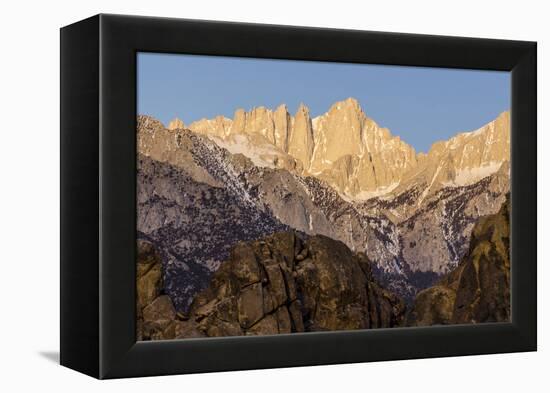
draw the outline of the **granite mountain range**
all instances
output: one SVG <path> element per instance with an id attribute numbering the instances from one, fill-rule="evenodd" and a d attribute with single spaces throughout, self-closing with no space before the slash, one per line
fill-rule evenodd
<path id="1" fill-rule="evenodd" d="M 342 242 L 353 252 L 364 253 L 372 263 L 372 273 L 381 285 L 411 303 L 418 292 L 430 287 L 455 269 L 468 251 L 473 229 L 481 217 L 498 213 L 509 191 L 510 115 L 506 111 L 491 122 L 474 131 L 460 133 L 445 141 L 436 142 L 427 153 L 417 153 L 414 148 L 368 117 L 355 99 L 350 98 L 333 105 L 325 114 L 312 118 L 307 107 L 302 104 L 293 116 L 284 104 L 273 110 L 261 107 L 236 111 L 233 120 L 220 116 L 186 124 L 177 118 L 166 126 L 150 116 L 139 116 L 137 126 L 138 160 L 137 192 L 138 212 L 138 237 L 153 244 L 162 256 L 164 285 L 177 310 L 187 312 L 197 294 L 207 287 L 214 274 L 231 255 L 231 250 L 240 242 L 255 241 L 277 232 L 293 231 L 306 237 L 320 235 Z"/>

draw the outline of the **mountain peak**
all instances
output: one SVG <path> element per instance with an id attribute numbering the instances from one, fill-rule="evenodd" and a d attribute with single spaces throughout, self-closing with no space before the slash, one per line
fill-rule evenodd
<path id="1" fill-rule="evenodd" d="M 296 114 L 298 115 L 299 113 L 303 114 L 307 114 L 309 117 L 309 109 L 304 103 L 300 103 L 298 107 L 297 112 Z"/>
<path id="2" fill-rule="evenodd" d="M 185 128 L 185 126 L 184 122 L 180 119 L 176 117 L 172 120 L 169 123 L 167 128 L 170 130 L 183 129 Z"/>
<path id="3" fill-rule="evenodd" d="M 313 153 L 314 146 L 313 129 L 308 107 L 301 103 L 300 104 L 297 111 L 294 120 L 289 136 L 288 153 L 300 161 L 304 167 L 308 167 Z"/>
<path id="4" fill-rule="evenodd" d="M 359 103 L 356 98 L 351 97 L 349 97 L 345 99 L 334 103 L 329 109 L 329 113 L 331 112 L 343 110 L 351 110 L 357 112 L 362 112 L 362 109 Z"/>
<path id="5" fill-rule="evenodd" d="M 280 104 L 276 109 L 275 112 L 284 112 L 282 113 L 287 112 L 288 114 L 288 109 L 287 105 L 283 103 L 284 104 Z"/>
<path id="6" fill-rule="evenodd" d="M 360 108 L 360 104 L 359 104 L 358 100 L 352 97 L 348 97 L 348 98 L 342 101 L 345 105 L 351 106 L 355 107 Z"/>

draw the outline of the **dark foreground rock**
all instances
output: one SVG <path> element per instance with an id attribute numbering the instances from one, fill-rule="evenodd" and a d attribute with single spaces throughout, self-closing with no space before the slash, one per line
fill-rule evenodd
<path id="1" fill-rule="evenodd" d="M 304 241 L 292 232 L 281 232 L 257 241 L 239 243 L 232 249 L 230 257 L 214 275 L 209 287 L 197 295 L 191 305 L 188 313 L 175 315 L 172 320 L 164 321 L 174 314 L 166 304 L 162 302 L 163 311 L 159 313 L 160 322 L 152 325 L 158 329 L 143 338 L 162 339 L 217 336 L 260 335 L 315 331 L 325 331 L 392 327 L 400 325 L 403 319 L 405 308 L 403 301 L 395 295 L 379 286 L 372 277 L 370 263 L 363 253 L 355 254 L 344 244 L 323 236 L 313 236 Z M 145 327 L 147 314 L 144 308 L 143 313 Z M 162 296 L 148 306 L 157 303 Z"/>
<path id="2" fill-rule="evenodd" d="M 469 250 L 458 267 L 446 276 L 434 286 L 420 292 L 417 296 L 412 310 L 408 317 L 408 324 L 414 326 L 427 326 L 437 324 L 459 324 L 489 322 L 504 322 L 510 320 L 510 233 L 509 220 L 510 208 L 509 197 L 497 214 L 484 217 L 479 220 L 473 231 Z"/>
<path id="3" fill-rule="evenodd" d="M 160 256 L 151 243 L 142 240 L 138 240 L 137 247 L 137 264 L 136 279 L 137 297 L 136 301 L 137 331 L 137 340 L 161 339 L 164 335 L 164 331 L 172 324 L 176 314 L 174 307 L 170 298 L 164 294 L 162 275 L 161 259 Z"/>

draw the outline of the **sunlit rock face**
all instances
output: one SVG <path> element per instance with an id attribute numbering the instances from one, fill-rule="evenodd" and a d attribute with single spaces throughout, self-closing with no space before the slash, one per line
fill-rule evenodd
<path id="1" fill-rule="evenodd" d="M 391 134 L 388 129 L 379 127 L 374 121 L 366 116 L 356 100 L 350 99 L 334 104 L 327 113 L 315 118 L 315 148 L 313 157 L 309 167 L 309 172 L 324 179 L 341 193 L 346 196 L 355 199 L 364 199 L 391 191 L 399 182 L 405 172 L 416 166 L 416 159 L 415 150 L 410 146 Z"/>
<path id="2" fill-rule="evenodd" d="M 181 119 L 177 118 L 174 119 L 169 122 L 167 129 L 172 130 L 183 129 L 185 128 L 185 124 L 184 123 Z"/>
<path id="3" fill-rule="evenodd" d="M 415 152 L 414 148 L 368 117 L 354 98 L 335 103 L 326 113 L 312 119 L 308 108 L 302 103 L 293 117 L 284 104 L 273 111 L 264 107 L 258 107 L 248 111 L 237 109 L 232 120 L 218 115 L 213 119 L 204 119 L 191 123 L 188 128 L 193 131 L 217 139 L 217 143 L 230 150 L 237 151 L 253 159 L 262 154 L 266 157 L 264 165 L 278 167 L 324 180 L 344 197 L 357 201 L 361 201 L 388 194 L 396 195 L 420 183 L 424 183 L 424 197 L 446 186 L 463 186 L 471 184 L 498 171 L 503 162 L 510 161 L 510 112 L 504 112 L 493 121 L 475 131 L 461 133 L 446 141 L 436 142 L 427 154 Z M 169 130 L 184 126 L 180 119 L 176 119 L 170 123 Z"/>

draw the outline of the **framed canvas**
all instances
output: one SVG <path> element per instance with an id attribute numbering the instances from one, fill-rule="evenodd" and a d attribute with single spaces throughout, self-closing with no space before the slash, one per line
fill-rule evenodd
<path id="1" fill-rule="evenodd" d="M 262 25 L 99 14 L 61 29 L 61 364 L 97 378 L 109 378 L 530 351 L 536 350 L 536 45 L 531 42 Z"/>

